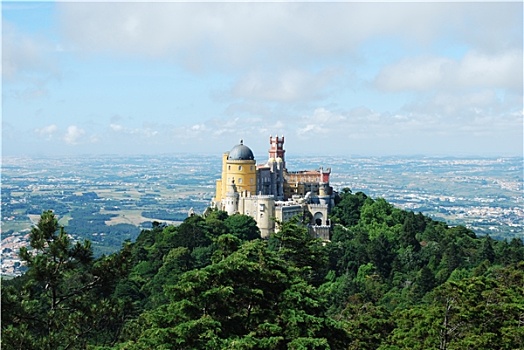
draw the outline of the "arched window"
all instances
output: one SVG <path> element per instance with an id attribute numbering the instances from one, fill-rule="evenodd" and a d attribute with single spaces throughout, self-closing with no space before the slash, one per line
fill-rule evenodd
<path id="1" fill-rule="evenodd" d="M 316 212 L 318 213 L 315 213 L 314 217 L 313 217 L 315 225 L 320 226 L 322 225 L 323 220 L 323 216 L 321 212 Z"/>

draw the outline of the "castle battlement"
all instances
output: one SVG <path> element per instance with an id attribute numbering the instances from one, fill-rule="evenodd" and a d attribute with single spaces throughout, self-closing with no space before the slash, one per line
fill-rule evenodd
<path id="1" fill-rule="evenodd" d="M 311 208 L 318 208 L 318 209 L 326 207 L 326 204 L 319 204 L 311 203 L 307 205 Z"/>

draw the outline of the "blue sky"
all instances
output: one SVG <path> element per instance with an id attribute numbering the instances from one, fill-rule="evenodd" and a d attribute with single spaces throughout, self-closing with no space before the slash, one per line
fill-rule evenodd
<path id="1" fill-rule="evenodd" d="M 261 159 L 267 154 L 269 135 L 285 135 L 287 152 L 299 155 L 378 155 L 523 156 L 523 2 L 490 3 L 482 2 L 326 3 L 304 2 L 237 3 L 137 2 L 2 2 L 2 154 L 7 155 L 157 154 L 188 152 L 221 154 L 243 139 Z"/>

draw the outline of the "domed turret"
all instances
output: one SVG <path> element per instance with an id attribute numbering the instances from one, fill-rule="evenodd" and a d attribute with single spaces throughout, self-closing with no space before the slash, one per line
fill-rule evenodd
<path id="1" fill-rule="evenodd" d="M 252 150 L 248 147 L 243 144 L 243 140 L 240 140 L 240 144 L 237 145 L 233 147 L 233 148 L 229 153 L 228 159 L 231 160 L 254 160 L 254 156 Z"/>
<path id="2" fill-rule="evenodd" d="M 221 197 L 225 195 L 228 190 L 227 188 L 227 184 L 234 180 L 239 193 L 256 193 L 256 163 L 254 155 L 250 148 L 244 145 L 242 139 L 239 144 L 233 147 L 230 152 L 225 154 L 222 179 L 222 193 Z"/>

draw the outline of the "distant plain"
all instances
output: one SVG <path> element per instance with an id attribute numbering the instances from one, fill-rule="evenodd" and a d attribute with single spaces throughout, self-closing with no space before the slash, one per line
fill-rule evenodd
<path id="1" fill-rule="evenodd" d="M 30 229 L 43 210 L 54 210 L 69 233 L 75 236 L 75 219 L 80 215 L 100 215 L 106 225 L 128 224 L 140 229 L 155 221 L 171 224 L 182 222 L 190 208 L 201 214 L 209 204 L 214 194 L 215 181 L 220 177 L 220 155 L 179 155 L 121 157 L 113 156 L 92 156 L 69 158 L 26 158 L 4 157 L 2 167 L 2 236 Z M 396 206 L 424 214 L 454 225 L 465 225 L 481 235 L 488 234 L 497 239 L 523 237 L 523 197 L 522 158 L 471 158 L 417 157 L 366 157 L 358 156 L 336 157 L 299 157 L 286 158 L 287 169 L 292 170 L 331 168 L 331 184 L 336 191 L 348 186 L 353 192 L 362 191 L 373 198 L 382 197 Z"/>

